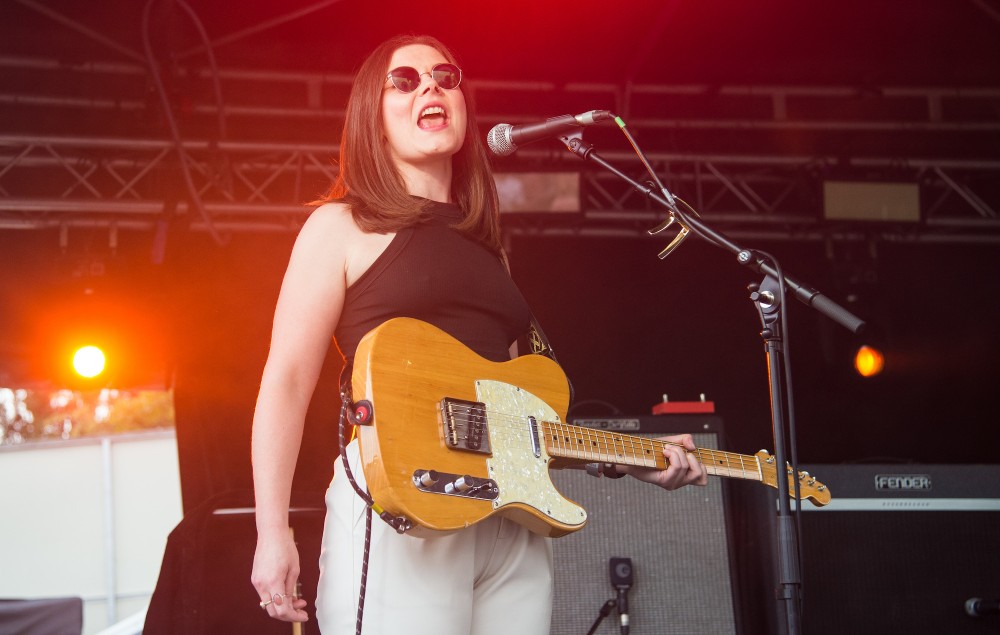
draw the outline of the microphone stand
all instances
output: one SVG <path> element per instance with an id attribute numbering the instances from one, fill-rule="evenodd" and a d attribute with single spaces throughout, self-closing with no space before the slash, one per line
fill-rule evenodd
<path id="1" fill-rule="evenodd" d="M 761 254 L 740 246 L 725 236 L 679 210 L 666 188 L 661 188 L 666 197 L 626 175 L 603 159 L 582 138 L 582 131 L 575 131 L 560 138 L 569 150 L 581 158 L 600 165 L 667 209 L 685 226 L 709 242 L 736 255 L 738 262 L 765 276 L 762 283 L 751 285 L 750 299 L 754 302 L 761 320 L 768 372 L 775 456 L 779 481 L 777 489 L 778 507 L 776 532 L 778 584 L 775 590 L 780 612 L 784 614 L 787 635 L 801 634 L 800 604 L 801 576 L 798 558 L 798 538 L 789 501 L 789 489 L 780 483 L 783 465 L 787 465 L 786 446 L 795 454 L 794 428 L 789 428 L 789 439 L 785 439 L 785 404 L 786 390 L 782 371 L 788 365 L 782 356 L 783 320 L 781 311 L 787 288 L 792 290 L 796 298 L 856 334 L 866 326 L 863 321 L 818 291 L 782 273 L 778 267 L 766 262 Z M 790 485 L 794 486 L 798 501 L 798 480 L 792 467 L 788 467 Z"/>
<path id="2" fill-rule="evenodd" d="M 599 612 L 598 616 L 588 631 L 586 635 L 593 635 L 600 625 L 603 620 L 607 617 L 617 604 L 616 599 L 612 598 L 605 602 Z"/>

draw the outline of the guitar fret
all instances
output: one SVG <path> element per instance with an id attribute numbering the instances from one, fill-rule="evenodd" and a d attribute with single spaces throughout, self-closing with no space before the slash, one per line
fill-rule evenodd
<path id="1" fill-rule="evenodd" d="M 652 440 L 640 437 L 629 437 L 630 443 L 634 446 L 638 445 L 638 456 L 633 450 L 633 465 L 653 468 L 658 467 L 658 462 L 662 462 L 663 458 L 662 451 L 662 444 L 659 448 Z"/>
<path id="2" fill-rule="evenodd" d="M 558 422 L 544 422 L 545 435 L 548 442 L 548 449 L 551 454 L 567 458 L 573 458 L 596 462 L 606 462 L 647 467 L 666 467 L 662 455 L 662 446 L 651 440 L 640 437 L 633 437 L 612 432 L 575 426 Z"/>
<path id="3" fill-rule="evenodd" d="M 604 439 L 591 430 L 556 422 L 545 422 L 546 437 L 551 443 L 549 450 L 550 454 L 567 458 L 574 458 L 594 461 L 611 460 L 611 455 L 607 451 Z"/>
<path id="4" fill-rule="evenodd" d="M 600 461 L 604 459 L 605 452 L 602 439 L 595 431 L 588 429 L 585 432 L 588 438 L 587 451 L 584 457 L 592 461 Z"/>
<path id="5" fill-rule="evenodd" d="M 760 480 L 759 470 L 757 464 L 756 457 L 748 457 L 743 455 L 705 448 L 700 448 L 697 453 L 699 459 L 705 467 L 707 472 L 713 475 L 733 477 L 752 480 Z M 738 460 L 738 465 L 734 465 L 734 459 Z"/>
<path id="6" fill-rule="evenodd" d="M 544 422 L 543 427 L 547 441 L 547 449 L 553 456 L 596 462 L 605 462 L 651 468 L 664 469 L 668 466 L 663 453 L 663 448 L 670 443 L 657 439 L 627 435 L 615 432 L 582 427 L 560 422 Z M 756 456 L 749 456 L 708 448 L 699 448 L 690 453 L 700 461 L 710 475 L 730 477 L 759 481 L 763 479 Z"/>

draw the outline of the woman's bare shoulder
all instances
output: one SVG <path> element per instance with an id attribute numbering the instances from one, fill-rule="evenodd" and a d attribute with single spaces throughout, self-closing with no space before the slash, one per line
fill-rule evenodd
<path id="1" fill-rule="evenodd" d="M 319 206 L 312 211 L 303 226 L 303 230 L 311 226 L 319 226 L 326 229 L 332 228 L 336 228 L 342 231 L 360 231 L 353 219 L 350 206 L 342 202 L 330 202 Z"/>
<path id="2" fill-rule="evenodd" d="M 300 230 L 296 243 L 301 244 L 324 244 L 331 247 L 341 246 L 345 247 L 361 238 L 363 233 L 353 219 L 349 205 L 342 203 L 326 203 L 312 210 Z"/>

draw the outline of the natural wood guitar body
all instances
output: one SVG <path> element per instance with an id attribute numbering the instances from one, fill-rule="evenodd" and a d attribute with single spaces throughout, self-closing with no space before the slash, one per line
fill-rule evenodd
<path id="1" fill-rule="evenodd" d="M 558 363 L 535 354 L 500 363 L 484 359 L 441 330 L 417 319 L 397 318 L 384 323 L 362 338 L 355 355 L 352 383 L 355 403 L 366 400 L 372 404 L 372 420 L 359 427 L 359 451 L 369 490 L 376 504 L 395 515 L 405 517 L 414 524 L 411 534 L 459 530 L 499 513 L 542 535 L 559 536 L 583 528 L 588 517 L 584 508 L 560 495 L 549 477 L 549 469 L 576 463 L 605 462 L 665 469 L 663 446 L 669 442 L 574 426 L 565 422 L 569 396 L 568 382 Z M 754 457 L 702 448 L 693 453 L 711 474 L 760 481 L 776 487 L 778 479 L 772 458 L 763 450 Z M 822 506 L 831 498 L 828 489 L 803 472 L 797 476 L 803 496 Z M 797 478 L 788 471 L 790 491 Z"/>

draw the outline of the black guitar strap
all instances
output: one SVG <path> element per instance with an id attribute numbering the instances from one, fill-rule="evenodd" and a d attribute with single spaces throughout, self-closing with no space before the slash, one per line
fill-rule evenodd
<path id="1" fill-rule="evenodd" d="M 537 354 L 542 355 L 558 363 L 554 350 L 551 344 L 534 315 L 529 308 L 530 324 L 526 336 L 531 354 Z M 574 399 L 574 389 L 571 380 L 567 377 L 568 388 L 570 397 L 569 402 L 572 403 Z"/>
<path id="2" fill-rule="evenodd" d="M 555 354 L 549 341 L 542 330 L 535 317 L 531 314 L 531 320 L 527 334 L 528 341 L 532 354 L 540 354 L 549 357 L 555 361 Z"/>
<path id="3" fill-rule="evenodd" d="M 553 361 L 558 363 L 553 347 L 542 329 L 538 321 L 529 307 L 530 324 L 525 334 L 531 354 L 538 354 L 547 357 Z M 505 250 L 501 250 L 499 257 L 501 262 L 509 275 L 511 274 L 509 260 Z M 568 388 L 570 397 L 569 402 L 572 403 L 574 399 L 574 389 L 571 380 L 567 377 Z"/>

